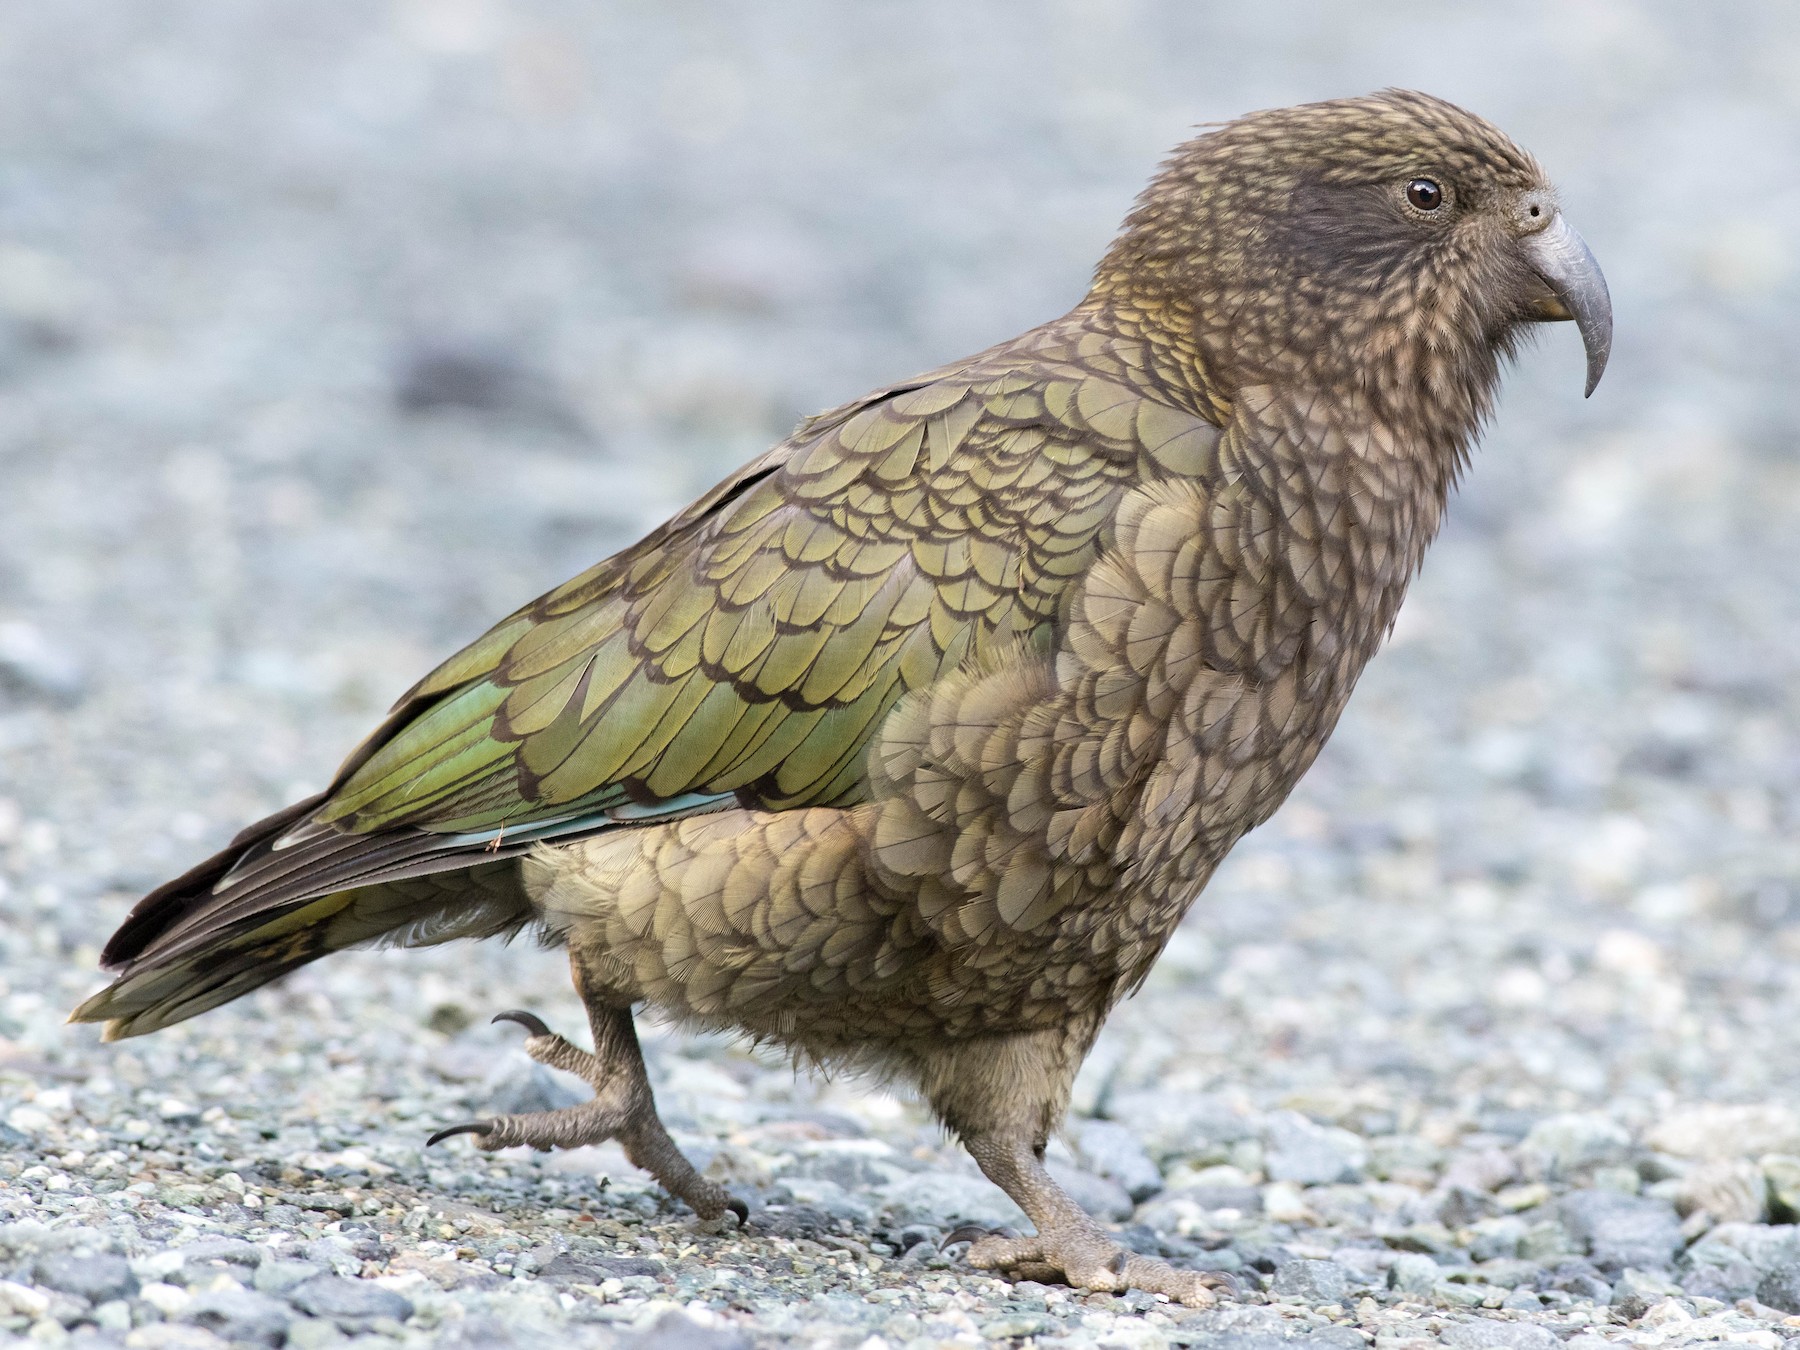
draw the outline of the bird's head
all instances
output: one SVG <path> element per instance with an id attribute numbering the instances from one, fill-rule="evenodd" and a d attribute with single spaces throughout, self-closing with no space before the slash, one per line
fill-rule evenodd
<path id="1" fill-rule="evenodd" d="M 1461 442 L 1485 416 L 1503 359 L 1535 322 L 1573 319 L 1586 345 L 1588 393 L 1600 379 L 1610 347 L 1611 313 L 1606 282 L 1585 244 L 1563 217 L 1552 185 L 1535 160 L 1492 124 L 1445 101 L 1412 91 L 1390 92 L 1254 113 L 1209 131 L 1177 149 L 1147 189 L 1096 274 L 1095 299 L 1178 329 L 1197 349 L 1209 390 L 1228 402 L 1234 389 L 1267 382 L 1339 390 L 1408 421 L 1423 418 Z"/>

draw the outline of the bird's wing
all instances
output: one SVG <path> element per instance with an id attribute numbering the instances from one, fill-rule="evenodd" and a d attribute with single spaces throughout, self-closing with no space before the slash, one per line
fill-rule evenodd
<path id="1" fill-rule="evenodd" d="M 1045 645 L 1063 589 L 1089 562 L 1119 475 L 1104 472 L 1103 451 L 1043 425 L 1041 401 L 1010 417 L 1018 391 L 1005 381 L 942 381 L 864 406 L 755 465 L 663 531 L 523 609 L 428 677 L 410 699 L 418 710 L 356 766 L 312 817 L 313 825 L 361 835 L 410 828 L 469 841 L 584 830 L 603 820 L 678 813 L 729 800 L 775 808 L 860 801 L 867 785 L 863 753 L 875 725 L 906 691 L 925 687 L 967 659 L 1022 642 Z"/>

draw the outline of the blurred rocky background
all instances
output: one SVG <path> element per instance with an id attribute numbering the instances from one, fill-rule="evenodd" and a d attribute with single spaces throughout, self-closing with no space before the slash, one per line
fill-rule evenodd
<path id="1" fill-rule="evenodd" d="M 1142 1344 L 1308 1333 L 1322 1345 L 1579 1331 L 1779 1344 L 1800 1304 L 1800 1125 L 1788 1112 L 1800 1075 L 1800 13 L 1788 0 L 1499 0 L 1478 6 L 1101 0 L 897 1 L 495 0 L 65 0 L 0 7 L 0 1120 L 0 1266 L 0 1329 L 107 1344 L 325 1343 L 359 1334 L 498 1345 L 508 1335 L 841 1341 L 1043 1336 Z M 1558 329 L 1526 355 L 1398 628 L 1310 779 L 1219 874 L 1142 994 L 1117 1013 L 1082 1080 L 1065 1166 L 1093 1205 L 1176 1254 L 1238 1269 L 1252 1307 L 1180 1327 L 1174 1310 L 1001 1286 L 923 1248 L 956 1212 L 1005 1218 L 917 1110 L 866 1086 L 801 1079 L 726 1044 L 659 1033 L 649 1050 L 673 1120 L 761 1210 L 741 1244 L 693 1235 L 614 1154 L 564 1161 L 417 1148 L 433 1125 L 567 1091 L 530 1068 L 487 1014 L 522 1003 L 578 1027 L 557 954 L 499 947 L 347 956 L 154 1040 L 106 1048 L 61 1018 L 96 983 L 97 947 L 134 899 L 265 812 L 314 789 L 411 680 L 500 615 L 628 541 L 819 407 L 982 347 L 1066 309 L 1158 157 L 1201 121 L 1397 83 L 1446 95 L 1496 120 L 1542 158 L 1612 282 L 1619 338 L 1604 385 L 1584 404 L 1577 337 Z"/>

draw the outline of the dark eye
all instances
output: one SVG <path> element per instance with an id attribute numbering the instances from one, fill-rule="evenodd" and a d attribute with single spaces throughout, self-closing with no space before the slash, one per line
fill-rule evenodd
<path id="1" fill-rule="evenodd" d="M 1411 180 L 1408 184 L 1406 190 L 1407 199 L 1412 206 L 1421 211 L 1435 211 L 1441 206 L 1444 197 L 1443 190 L 1437 182 L 1431 179 L 1422 177 Z"/>

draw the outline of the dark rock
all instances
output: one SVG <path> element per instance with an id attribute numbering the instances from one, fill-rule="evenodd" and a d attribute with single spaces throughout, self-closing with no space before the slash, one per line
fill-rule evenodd
<path id="1" fill-rule="evenodd" d="M 837 1225 L 830 1215 L 815 1207 L 795 1204 L 770 1206 L 759 1216 L 758 1231 L 774 1237 L 816 1239 L 819 1235 L 835 1232 Z"/>
<path id="2" fill-rule="evenodd" d="M 1609 1191 L 1577 1191 L 1562 1198 L 1560 1205 L 1561 1221 L 1601 1272 L 1612 1275 L 1630 1266 L 1645 1270 L 1667 1270 L 1683 1243 L 1679 1219 L 1673 1206 L 1664 1201 Z"/>
<path id="3" fill-rule="evenodd" d="M 75 1296 L 96 1304 L 119 1298 L 127 1298 L 136 1293 L 139 1284 L 124 1256 L 106 1253 L 83 1255 L 61 1253 L 40 1257 L 35 1266 L 35 1282 L 43 1287 Z"/>
<path id="4" fill-rule="evenodd" d="M 1353 1281 L 1352 1272 L 1338 1262 L 1327 1260 L 1302 1259 L 1288 1262 L 1278 1268 L 1273 1279 L 1270 1292 L 1277 1298 L 1296 1299 L 1313 1306 L 1344 1303 L 1349 1296 Z"/>
<path id="5" fill-rule="evenodd" d="M 203 1328 L 234 1344 L 279 1346 L 285 1343 L 292 1318 L 292 1312 L 280 1301 L 252 1291 L 238 1289 L 201 1292 L 180 1315 L 180 1320 Z"/>
<path id="6" fill-rule="evenodd" d="M 295 1286 L 286 1294 L 289 1301 L 303 1312 L 335 1322 L 341 1329 L 351 1332 L 365 1330 L 375 1319 L 388 1318 L 403 1322 L 412 1315 L 414 1305 L 402 1295 L 369 1282 L 332 1275 L 320 1275 Z"/>
<path id="7" fill-rule="evenodd" d="M 1800 1263 L 1789 1263 L 1772 1270 L 1762 1277 L 1755 1289 L 1758 1301 L 1791 1314 L 1800 1313 Z"/>

